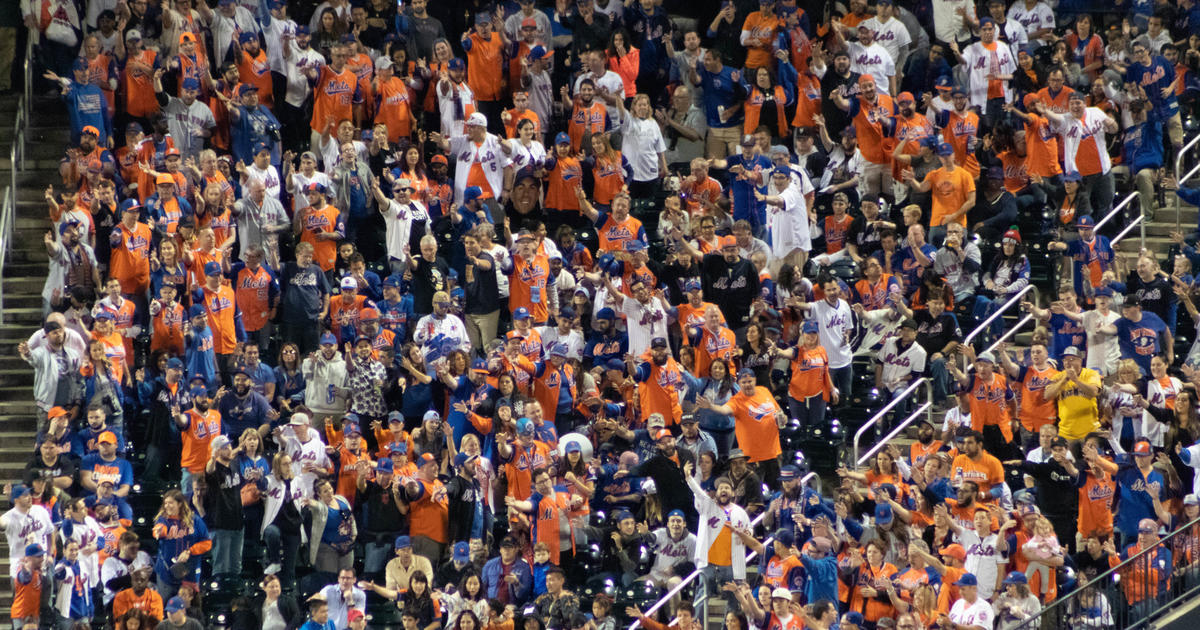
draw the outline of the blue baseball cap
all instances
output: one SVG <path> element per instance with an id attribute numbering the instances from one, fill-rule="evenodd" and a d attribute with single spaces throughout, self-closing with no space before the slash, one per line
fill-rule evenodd
<path id="1" fill-rule="evenodd" d="M 411 539 L 408 535 L 401 535 L 396 538 L 394 544 L 394 548 L 397 549 L 412 548 Z"/>
<path id="2" fill-rule="evenodd" d="M 213 261 L 209 261 L 204 266 L 204 272 L 206 276 L 210 276 L 219 275 L 222 273 L 222 267 L 220 263 Z"/>
<path id="3" fill-rule="evenodd" d="M 183 599 L 179 596 L 172 596 L 167 602 L 165 606 L 165 612 L 172 613 L 186 611 L 187 606 Z"/>
<path id="4" fill-rule="evenodd" d="M 602 320 L 614 320 L 616 317 L 615 313 L 613 309 L 609 307 L 605 307 L 597 311 L 594 315 L 594 319 Z"/>
<path id="5" fill-rule="evenodd" d="M 779 479 L 781 481 L 788 481 L 795 480 L 799 475 L 799 470 L 795 465 L 789 464 L 780 468 Z"/>
<path id="6" fill-rule="evenodd" d="M 940 156 L 948 156 L 953 155 L 954 151 L 952 146 L 948 143 L 944 142 L 940 142 L 937 147 L 937 154 Z"/>
<path id="7" fill-rule="evenodd" d="M 555 138 L 555 144 L 570 144 L 571 142 L 569 134 L 565 132 L 559 132 Z"/>
<path id="8" fill-rule="evenodd" d="M 548 54 L 546 49 L 542 45 L 537 45 L 532 48 L 528 54 L 528 58 L 533 61 L 539 60 L 544 57 Z"/>
<path id="9" fill-rule="evenodd" d="M 78 57 L 74 62 L 72 66 L 73 71 L 87 70 L 89 67 L 88 61 L 82 57 Z"/>
<path id="10" fill-rule="evenodd" d="M 11 490 L 10 499 L 14 501 L 25 496 L 29 495 L 31 491 L 30 487 L 24 484 L 17 484 L 12 486 Z"/>
<path id="11" fill-rule="evenodd" d="M 893 519 L 893 512 L 891 506 L 882 502 L 876 505 L 874 514 L 876 524 L 885 524 L 890 523 Z"/>
<path id="12" fill-rule="evenodd" d="M 667 516 L 668 519 L 672 517 L 677 516 L 686 520 L 686 514 L 682 510 L 678 509 L 674 509 L 669 512 Z"/>
<path id="13" fill-rule="evenodd" d="M 1076 171 L 1070 171 L 1063 174 L 1063 182 L 1080 182 L 1082 178 L 1081 174 Z"/>
<path id="14" fill-rule="evenodd" d="M 819 333 L 819 326 L 817 321 L 813 320 L 805 320 L 802 327 L 802 333 Z"/>
<path id="15" fill-rule="evenodd" d="M 382 285 L 385 287 L 399 288 L 401 286 L 402 280 L 400 276 L 394 274 L 386 277 L 383 281 Z"/>
<path id="16" fill-rule="evenodd" d="M 448 62 L 448 69 L 453 70 L 465 70 L 465 62 L 461 58 L 455 57 Z"/>
<path id="17" fill-rule="evenodd" d="M 239 36 L 239 44 L 244 44 L 253 41 L 257 41 L 257 35 L 252 31 L 243 31 Z"/>
<path id="18" fill-rule="evenodd" d="M 482 189 L 478 186 L 470 186 L 465 188 L 463 198 L 464 196 L 464 202 L 470 202 L 482 197 Z"/>
<path id="19" fill-rule="evenodd" d="M 304 189 L 305 193 L 315 192 L 323 194 L 327 193 L 327 188 L 322 184 L 318 182 L 310 182 Z"/>
<path id="20" fill-rule="evenodd" d="M 252 151 L 256 155 L 263 152 L 268 152 L 271 150 L 269 145 L 265 142 L 260 141 L 254 144 Z"/>
<path id="21" fill-rule="evenodd" d="M 193 304 L 189 309 L 188 313 L 189 319 L 201 316 L 207 316 L 207 311 L 203 306 L 198 304 Z"/>
<path id="22" fill-rule="evenodd" d="M 43 557 L 45 552 L 42 546 L 36 543 L 32 543 L 25 546 L 24 555 L 27 557 Z"/>
<path id="23" fill-rule="evenodd" d="M 110 311 L 106 309 L 101 309 L 94 317 L 95 320 L 107 320 L 111 321 L 115 319 L 115 315 Z"/>
<path id="24" fill-rule="evenodd" d="M 556 356 L 565 358 L 567 356 L 568 350 L 567 344 L 561 342 L 557 342 L 552 344 L 549 350 L 549 356 Z"/>
<path id="25" fill-rule="evenodd" d="M 310 35 L 311 33 L 309 27 L 306 25 L 297 25 L 295 32 L 296 36 L 303 35 Z"/>
<path id="26" fill-rule="evenodd" d="M 452 549 L 452 560 L 461 563 L 466 563 L 470 561 L 469 546 L 467 542 L 460 541 L 460 542 L 455 543 Z"/>
<path id="27" fill-rule="evenodd" d="M 529 436 L 533 435 L 536 431 L 533 421 L 528 418 L 522 417 L 517 421 L 516 428 L 519 435 Z"/>
<path id="28" fill-rule="evenodd" d="M 193 399 L 198 398 L 208 398 L 208 389 L 204 385 L 200 384 L 193 384 L 189 390 L 189 394 Z"/>
<path id="29" fill-rule="evenodd" d="M 957 586 L 978 586 L 978 581 L 976 576 L 971 573 L 964 573 L 954 584 Z"/>
<path id="30" fill-rule="evenodd" d="M 167 369 L 176 369 L 180 370 L 184 369 L 184 364 L 182 360 L 177 357 L 173 357 L 168 360 L 167 365 Z"/>
<path id="31" fill-rule="evenodd" d="M 1095 227 L 1095 222 L 1093 218 L 1089 215 L 1084 215 L 1076 218 L 1076 229 L 1090 229 Z"/>
<path id="32" fill-rule="evenodd" d="M 377 473 L 392 473 L 394 469 L 392 460 L 388 458 L 380 458 L 376 464 L 375 469 Z"/>
<path id="33" fill-rule="evenodd" d="M 192 90 L 200 90 L 200 84 L 199 80 L 194 77 L 188 77 L 183 80 L 181 86 L 183 89 Z"/>
<path id="34" fill-rule="evenodd" d="M 331 333 L 327 332 L 322 334 L 319 341 L 320 345 L 337 345 L 337 338 Z"/>
<path id="35" fill-rule="evenodd" d="M 687 291 L 702 290 L 702 285 L 698 280 L 694 279 L 690 279 L 685 282 L 684 286 L 684 290 Z"/>
<path id="36" fill-rule="evenodd" d="M 528 309 L 524 307 L 518 307 L 513 314 L 513 320 L 522 320 L 529 319 L 532 317 Z"/>
<path id="37" fill-rule="evenodd" d="M 951 89 L 953 86 L 953 82 L 950 76 L 946 75 L 942 75 L 937 77 L 935 81 L 935 87 L 942 89 Z"/>

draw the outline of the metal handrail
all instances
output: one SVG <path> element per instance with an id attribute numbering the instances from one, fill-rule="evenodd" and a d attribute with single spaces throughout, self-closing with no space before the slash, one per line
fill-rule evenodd
<path id="1" fill-rule="evenodd" d="M 923 413 L 932 413 L 933 405 L 932 401 L 927 401 L 918 408 L 895 427 L 888 435 L 881 439 L 870 449 L 859 458 L 856 459 L 856 466 L 861 466 L 886 445 L 895 438 Z"/>
<path id="2" fill-rule="evenodd" d="M 692 582 L 696 580 L 702 573 L 702 569 L 697 568 L 666 593 L 648 609 L 642 612 L 648 617 L 654 614 Z M 805 487 L 817 476 L 817 472 L 810 472 L 800 479 L 800 487 Z M 758 526 L 764 519 L 767 513 L 765 510 L 752 520 L 750 525 L 751 529 Z M 640 620 L 634 620 L 627 630 L 635 630 L 640 627 Z M 750 561 L 756 556 L 756 552 L 752 551 L 747 555 L 746 560 Z M 769 538 L 764 544 L 769 544 L 773 538 Z"/>
<path id="3" fill-rule="evenodd" d="M 1139 552 L 1088 582 L 1079 586 L 1072 592 L 1053 601 L 1036 614 L 1025 619 L 1012 630 L 1031 630 L 1046 626 L 1045 619 L 1050 614 L 1056 615 L 1055 619 L 1065 619 L 1069 611 L 1067 607 L 1090 587 L 1102 587 L 1106 581 L 1119 585 L 1123 580 L 1122 572 L 1129 570 L 1133 564 L 1143 561 L 1151 552 L 1155 552 L 1164 547 L 1170 548 L 1174 538 L 1192 533 L 1193 528 L 1200 526 L 1200 517 L 1169 533 L 1158 541 L 1155 545 Z M 1152 618 L 1156 610 L 1151 610 L 1145 617 L 1125 627 L 1134 627 Z M 1145 583 L 1141 585 L 1143 594 L 1150 591 Z M 1117 613 L 1117 607 L 1110 601 L 1110 610 Z M 1068 627 L 1063 623 L 1050 623 L 1051 626 Z M 1135 579 L 1136 575 L 1130 575 L 1125 581 Z M 1150 571 L 1143 571 L 1145 575 Z M 1148 595 L 1145 599 L 1151 599 Z M 1153 578 L 1156 582 L 1158 577 Z"/>
<path id="4" fill-rule="evenodd" d="M 13 220 L 16 191 L 14 185 L 5 188 L 0 217 L 0 278 L 4 277 L 5 262 L 10 243 L 8 236 Z M 4 283 L 0 280 L 0 324 L 4 324 Z M 15 146 L 10 153 L 15 159 Z M 12 172 L 15 176 L 15 165 Z"/>
<path id="5" fill-rule="evenodd" d="M 1095 230 L 1099 230 L 1103 225 L 1109 221 L 1128 205 L 1140 198 L 1140 193 L 1135 190 L 1122 199 L 1120 203 L 1095 224 Z M 1138 216 L 1120 233 L 1118 238 L 1109 242 L 1114 245 L 1119 238 L 1123 238 L 1134 225 L 1141 225 L 1140 245 L 1141 249 L 1145 247 L 1145 217 L 1141 210 L 1142 206 L 1139 203 L 1139 209 Z"/>
<path id="6" fill-rule="evenodd" d="M 914 381 L 898 395 L 894 396 L 886 405 L 856 431 L 853 442 L 853 460 L 858 461 L 859 445 L 861 438 L 867 431 L 884 418 L 889 411 L 910 396 L 920 386 L 925 385 L 928 401 L 932 401 L 932 383 L 928 377 L 921 377 Z"/>
<path id="7" fill-rule="evenodd" d="M 1022 298 L 1031 291 L 1035 291 L 1035 287 L 1031 284 L 1030 284 L 1011 296 L 1008 300 L 967 335 L 963 340 L 962 345 L 969 345 L 977 335 L 986 330 L 988 326 L 1010 308 L 1015 305 L 1020 303 Z M 966 357 L 964 354 L 963 359 L 963 370 L 967 370 Z"/>
<path id="8" fill-rule="evenodd" d="M 1191 139 L 1178 151 L 1174 165 L 1173 174 L 1177 185 L 1181 185 L 1183 181 L 1190 178 L 1190 175 L 1186 176 L 1181 180 L 1179 176 L 1179 172 L 1186 154 L 1200 142 L 1200 133 L 1199 133 Z M 1175 200 L 1176 218 L 1176 231 L 1178 231 L 1180 226 L 1180 201 L 1177 195 Z"/>
<path id="9" fill-rule="evenodd" d="M 995 352 L 999 345 L 1015 335 L 1017 331 L 1029 322 L 1035 320 L 1035 318 L 1032 314 L 1028 314 L 1011 327 L 986 350 L 989 352 Z"/>

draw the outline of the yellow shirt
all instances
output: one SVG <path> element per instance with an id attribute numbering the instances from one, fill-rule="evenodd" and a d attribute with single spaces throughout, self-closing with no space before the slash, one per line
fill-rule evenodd
<path id="1" fill-rule="evenodd" d="M 1078 393 L 1078 387 L 1074 384 L 1066 384 L 1058 399 L 1059 435 L 1068 440 L 1082 440 L 1087 434 L 1100 429 L 1096 397 L 1084 397 Z M 1082 367 L 1078 381 L 1097 388 L 1102 385 L 1102 379 L 1096 371 Z M 1066 373 L 1062 372 L 1056 379 L 1060 380 L 1066 378 Z"/>

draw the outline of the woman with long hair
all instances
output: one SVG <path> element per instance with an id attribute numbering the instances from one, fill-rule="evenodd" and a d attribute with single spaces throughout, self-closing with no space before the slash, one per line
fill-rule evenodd
<path id="1" fill-rule="evenodd" d="M 632 177 L 632 167 L 620 151 L 613 148 L 608 134 L 599 133 L 591 135 L 591 154 L 583 160 L 584 189 L 591 191 L 590 199 L 597 209 L 606 212 L 611 206 L 613 198 L 619 193 L 627 189 L 628 183 Z"/>
<path id="2" fill-rule="evenodd" d="M 472 570 L 464 574 L 456 588 L 452 593 L 442 593 L 439 600 L 445 607 L 447 620 L 446 627 L 456 628 L 461 615 L 469 615 L 475 618 L 472 630 L 479 630 L 479 619 L 486 618 L 489 612 L 488 598 L 480 576 L 477 571 Z"/>
<path id="3" fill-rule="evenodd" d="M 188 285 L 188 278 L 187 271 L 180 254 L 178 244 L 172 239 L 161 239 L 156 253 L 152 251 L 150 261 L 151 296 L 158 296 L 161 288 L 164 284 L 174 284 L 177 288 L 176 300 L 182 302 L 187 295 Z"/>
<path id="4" fill-rule="evenodd" d="M 432 408 L 433 400 L 433 377 L 429 374 L 422 349 L 417 343 L 409 342 L 402 347 L 400 354 L 400 360 L 401 374 L 405 380 L 401 410 L 404 416 L 406 428 L 419 426 L 425 412 Z"/>
<path id="5" fill-rule="evenodd" d="M 1031 594 L 1026 576 L 1022 572 L 1013 571 L 1003 580 L 1004 592 L 995 599 L 993 606 L 996 630 L 1014 630 L 1023 625 L 1026 620 L 1040 612 L 1042 608 L 1041 602 Z"/>
<path id="6" fill-rule="evenodd" d="M 696 396 L 705 397 L 715 405 L 724 405 L 738 390 L 727 362 L 715 359 L 709 366 L 709 376 L 701 378 L 694 376 L 683 363 L 679 364 L 681 375 L 688 388 L 689 398 L 694 400 Z M 710 434 L 716 443 L 718 452 L 722 458 L 727 455 L 733 443 L 735 422 L 733 416 L 720 414 L 707 407 L 697 406 L 691 412 L 695 415 L 702 430 Z"/>
<path id="7" fill-rule="evenodd" d="M 276 387 L 275 391 L 276 403 L 281 411 L 290 412 L 303 403 L 306 389 L 306 382 L 302 369 L 302 362 L 297 344 L 290 342 L 286 342 L 281 345 L 276 366 L 274 370 Z"/>
<path id="8" fill-rule="evenodd" d="M 536 126 L 532 120 L 526 118 L 518 121 L 515 126 L 516 132 L 516 137 L 502 141 L 502 149 L 513 165 L 514 172 L 527 168 L 533 169 L 536 176 L 540 177 L 547 153 L 544 145 L 537 138 Z"/>
<path id="9" fill-rule="evenodd" d="M 257 542 L 264 514 L 264 506 L 261 495 L 261 489 L 258 485 L 270 472 L 270 465 L 262 453 L 263 449 L 262 440 L 256 428 L 246 428 L 238 438 L 239 451 L 230 468 L 239 473 L 244 487 L 242 497 L 245 539 Z M 245 488 L 251 484 L 254 488 Z"/>
<path id="10" fill-rule="evenodd" d="M 326 64 L 331 61 L 331 48 L 340 42 L 342 35 L 346 33 L 346 25 L 339 17 L 333 8 L 327 7 L 321 13 L 316 27 L 311 34 L 310 47 L 325 56 Z"/>
<path id="11" fill-rule="evenodd" d="M 1014 295 L 1027 287 L 1030 281 L 1030 263 L 1026 255 L 1020 234 L 1016 229 L 1010 229 L 1003 234 L 1000 254 L 994 257 L 983 277 L 983 291 L 978 292 L 973 308 L 973 318 L 980 323 L 999 310 L 1000 306 L 1008 302 Z M 992 338 L 998 338 L 1004 334 L 1005 324 L 1002 318 L 997 318 L 989 327 L 988 332 Z"/>
<path id="12" fill-rule="evenodd" d="M 785 58 L 781 58 L 778 65 L 778 81 L 767 66 L 753 70 L 753 80 L 744 103 L 745 112 L 743 130 L 743 134 L 754 134 L 760 127 L 766 127 L 772 139 L 772 144 L 784 143 L 789 134 L 787 110 L 796 104 L 796 71 Z"/>
<path id="13" fill-rule="evenodd" d="M 520 391 L 516 378 L 512 373 L 506 372 L 500 375 L 497 380 L 497 390 L 499 394 L 495 402 L 495 412 L 498 418 L 501 407 L 508 407 L 513 418 L 524 417 L 524 405 L 531 400 Z"/>
<path id="14" fill-rule="evenodd" d="M 102 407 L 106 415 L 108 425 L 112 428 L 119 441 L 124 442 L 124 393 L 121 381 L 114 368 L 111 359 L 106 355 L 107 345 L 102 341 L 95 339 L 88 341 L 87 352 L 79 369 L 84 385 L 83 407 L 88 408 L 94 402 Z"/>
<path id="15" fill-rule="evenodd" d="M 410 198 L 417 200 L 428 207 L 427 195 L 429 183 L 426 173 L 426 168 L 419 145 L 411 144 L 403 149 L 399 166 L 400 172 L 398 179 L 408 179 L 413 189 Z"/>
<path id="16" fill-rule="evenodd" d="M 1091 82 L 1098 78 L 1104 70 L 1105 62 L 1104 51 L 1105 45 L 1100 36 L 1093 32 L 1093 28 L 1091 16 L 1085 13 L 1076 16 L 1073 31 L 1066 35 L 1064 40 L 1068 48 L 1068 53 L 1072 61 L 1079 66 L 1080 72 L 1086 76 L 1087 81 Z"/>
<path id="17" fill-rule="evenodd" d="M 114 630 L 154 630 L 158 624 L 157 620 L 136 607 L 127 611 L 114 621 Z"/>
<path id="18" fill-rule="evenodd" d="M 612 30 L 605 53 L 609 70 L 620 76 L 623 82 L 625 92 L 622 96 L 626 99 L 632 98 L 637 93 L 637 81 L 640 65 L 640 50 L 630 44 L 628 33 L 623 29 L 617 28 Z"/>
<path id="19" fill-rule="evenodd" d="M 302 536 L 303 511 L 311 494 L 311 487 L 296 478 L 292 459 L 288 454 L 281 452 L 273 456 L 270 474 L 258 483 L 263 495 L 263 513 L 259 534 L 265 545 L 267 566 L 264 573 L 268 575 L 279 574 L 282 581 L 290 589 L 294 585 L 296 568 Z"/>
<path id="20" fill-rule="evenodd" d="M 317 571 L 334 576 L 342 569 L 353 569 L 355 543 L 357 536 L 357 528 L 352 507 L 346 498 L 335 494 L 333 486 L 328 480 L 321 479 L 316 482 L 314 488 L 315 497 L 309 498 L 307 508 L 312 515 L 311 528 L 309 534 L 309 561 Z"/>
<path id="21" fill-rule="evenodd" d="M 759 322 L 752 322 L 746 326 L 745 339 L 740 348 L 740 356 L 738 357 L 739 369 L 749 369 L 754 371 L 758 383 L 763 384 L 769 387 L 772 360 L 769 352 L 770 348 L 764 327 Z"/>
<path id="22" fill-rule="evenodd" d="M 211 550 L 212 543 L 204 520 L 196 517 L 187 498 L 179 490 L 169 490 L 164 494 L 160 510 L 155 517 L 152 534 L 158 542 L 158 554 L 154 568 L 156 576 L 156 589 L 166 600 L 175 595 L 184 581 L 197 581 L 200 565 L 199 556 Z M 177 576 L 175 567 L 181 563 L 185 568 Z"/>

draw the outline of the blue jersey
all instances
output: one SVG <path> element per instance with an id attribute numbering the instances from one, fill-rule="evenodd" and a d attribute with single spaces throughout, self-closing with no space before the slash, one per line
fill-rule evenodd
<path id="1" fill-rule="evenodd" d="M 94 126 L 100 133 L 97 142 L 98 146 L 103 147 L 108 146 L 108 140 L 111 134 L 111 113 L 108 109 L 107 100 L 102 89 L 95 85 L 71 81 L 63 94 L 63 98 L 67 105 L 71 126 L 71 145 L 77 145 L 84 126 Z"/>
<path id="2" fill-rule="evenodd" d="M 707 124 L 709 128 L 741 127 L 743 118 L 741 110 L 726 121 L 721 120 L 720 113 L 737 105 L 745 95 L 745 91 L 740 81 L 740 72 L 733 68 L 726 66 L 716 73 L 709 72 L 701 62 L 697 62 L 696 71 L 699 78 Z"/>
<path id="3" fill-rule="evenodd" d="M 382 328 L 392 331 L 396 336 L 398 342 L 407 339 L 410 326 L 415 325 L 417 319 L 414 307 L 414 297 L 410 294 L 406 294 L 397 302 L 391 302 L 386 300 L 378 302 L 376 307 L 380 315 L 380 324 Z"/>
<path id="4" fill-rule="evenodd" d="M 1057 361 L 1061 358 L 1063 351 L 1067 348 L 1073 346 L 1079 348 L 1082 352 L 1086 347 L 1086 332 L 1082 324 L 1071 319 L 1063 314 L 1052 314 L 1049 321 L 1051 336 L 1051 345 L 1049 349 L 1050 357 Z"/>
<path id="5" fill-rule="evenodd" d="M 251 110 L 243 106 L 238 106 L 239 118 L 233 123 L 232 132 L 232 151 L 236 160 L 248 165 L 253 162 L 253 147 L 260 142 L 265 143 L 271 150 L 271 164 L 276 165 L 280 164 L 280 155 L 277 139 L 280 126 L 279 122 L 267 108 L 261 105 Z"/>
<path id="6" fill-rule="evenodd" d="M 1135 323 L 1124 317 L 1120 318 L 1115 322 L 1121 358 L 1131 358 L 1137 363 L 1144 377 L 1150 375 L 1150 364 L 1152 357 L 1163 352 L 1165 335 L 1169 332 L 1165 322 L 1156 314 L 1150 312 L 1142 311 L 1141 320 Z"/>
<path id="7" fill-rule="evenodd" d="M 1132 61 L 1126 71 L 1125 82 L 1139 85 L 1145 90 L 1148 101 L 1154 106 L 1155 113 L 1160 120 L 1166 120 L 1178 113 L 1178 102 L 1173 89 L 1167 91 L 1167 97 L 1162 95 L 1163 90 L 1172 84 L 1175 79 L 1174 66 L 1163 57 L 1152 52 L 1149 66 Z"/>
<path id="8" fill-rule="evenodd" d="M 1143 476 L 1140 470 L 1130 460 L 1131 456 L 1127 454 L 1118 456 L 1118 463 L 1122 464 L 1114 478 L 1118 486 L 1117 509 L 1114 516 L 1114 529 L 1131 538 L 1137 535 L 1139 520 L 1147 518 L 1158 519 L 1154 510 L 1152 495 L 1148 492 L 1156 483 L 1158 490 L 1156 496 L 1164 496 L 1167 486 L 1163 477 L 1158 471 L 1152 469 L 1147 475 Z"/>
<path id="9" fill-rule="evenodd" d="M 1130 166 L 1131 172 L 1135 174 L 1144 169 L 1160 169 L 1164 164 L 1162 124 L 1155 118 L 1132 126 L 1125 130 L 1123 146 L 1123 161 Z"/>
<path id="10" fill-rule="evenodd" d="M 186 356 L 186 372 L 188 379 L 201 378 L 210 386 L 214 383 L 216 374 L 213 335 L 211 330 L 207 325 L 201 330 L 192 329 L 192 335 L 187 339 Z"/>
<path id="11" fill-rule="evenodd" d="M 738 175 L 731 174 L 729 187 L 733 206 L 733 220 L 749 220 L 753 226 L 761 226 L 765 221 L 765 204 L 757 201 L 754 192 L 763 192 L 773 165 L 769 158 L 760 154 L 746 159 L 741 153 L 727 158 L 728 168 L 739 164 L 745 171 Z"/>

